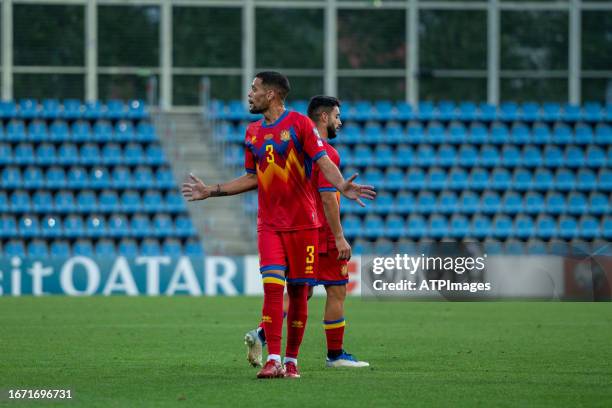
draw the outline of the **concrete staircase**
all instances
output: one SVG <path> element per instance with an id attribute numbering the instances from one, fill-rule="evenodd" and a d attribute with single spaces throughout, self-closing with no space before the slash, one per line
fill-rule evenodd
<path id="1" fill-rule="evenodd" d="M 230 180 L 235 177 L 235 172 L 223 166 L 223 147 L 213 141 L 212 133 L 199 113 L 175 113 L 157 113 L 152 115 L 156 129 L 172 166 L 177 181 L 180 185 L 191 172 L 209 185 Z M 256 254 L 257 250 L 254 218 L 245 214 L 243 210 L 243 196 L 236 196 L 216 198 L 187 203 L 190 214 L 208 255 L 235 255 Z"/>

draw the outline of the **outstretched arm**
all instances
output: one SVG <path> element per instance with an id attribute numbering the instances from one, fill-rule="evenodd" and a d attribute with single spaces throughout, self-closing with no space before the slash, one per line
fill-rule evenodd
<path id="1" fill-rule="evenodd" d="M 358 175 L 357 173 L 353 174 L 348 180 L 344 180 L 342 175 L 338 168 L 326 154 L 317 160 L 317 164 L 327 180 L 338 189 L 341 194 L 350 199 L 355 200 L 363 207 L 365 205 L 360 198 L 364 198 L 372 200 L 376 197 L 376 193 L 373 186 L 356 184 L 352 182 Z"/>
<path id="2" fill-rule="evenodd" d="M 188 179 L 182 184 L 182 193 L 185 199 L 189 201 L 203 200 L 212 197 L 217 197 L 234 195 L 249 191 L 257 188 L 257 176 L 254 174 L 248 173 L 237 178 L 225 183 L 212 185 L 207 185 L 201 180 L 192 174 L 190 174 Z"/>
<path id="3" fill-rule="evenodd" d="M 336 247 L 339 253 L 338 259 L 343 260 L 349 260 L 351 257 L 351 248 L 344 236 L 341 224 L 338 201 L 335 192 L 320 192 L 326 219 L 335 239 Z"/>

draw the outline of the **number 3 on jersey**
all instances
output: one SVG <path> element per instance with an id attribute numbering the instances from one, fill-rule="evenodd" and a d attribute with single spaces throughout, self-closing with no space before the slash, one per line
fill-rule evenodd
<path id="1" fill-rule="evenodd" d="M 274 163 L 274 146 L 272 145 L 266 145 L 266 149 L 267 155 L 266 159 L 268 163 Z"/>
<path id="2" fill-rule="evenodd" d="M 307 274 L 311 274 L 314 272 L 315 250 L 315 246 L 311 245 L 307 246 L 306 247 L 306 262 L 305 273 Z"/>

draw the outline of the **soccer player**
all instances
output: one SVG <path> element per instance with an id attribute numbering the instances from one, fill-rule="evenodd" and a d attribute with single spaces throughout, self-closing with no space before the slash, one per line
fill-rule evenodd
<path id="1" fill-rule="evenodd" d="M 258 243 L 264 294 L 262 320 L 267 337 L 268 349 L 267 362 L 257 374 L 257 378 L 276 378 L 280 377 L 299 378 L 297 359 L 307 319 L 308 284 L 315 283 L 314 270 L 318 256 L 318 230 L 320 223 L 316 208 L 315 194 L 311 182 L 313 164 L 317 163 L 321 172 L 341 194 L 364 205 L 360 198 L 374 199 L 375 195 L 373 187 L 360 185 L 353 182 L 357 173 L 345 181 L 336 165 L 327 156 L 323 143 L 312 121 L 307 116 L 285 110 L 284 101 L 290 90 L 289 80 L 280 73 L 267 71 L 256 74 L 248 96 L 250 113 L 262 113 L 264 118 L 248 125 L 245 137 L 245 168 L 246 174 L 231 181 L 213 186 L 207 185 L 193 175 L 182 185 L 182 194 L 189 201 L 236 194 L 258 188 Z M 286 283 L 289 299 L 287 337 L 284 367 L 281 363 L 280 354 L 283 320 L 283 294 Z"/>
<path id="2" fill-rule="evenodd" d="M 316 167 L 312 180 L 314 189 L 320 193 L 316 197 L 318 214 L 325 213 L 319 233 L 319 263 L 316 271 L 318 284 L 324 285 L 327 295 L 323 324 L 325 331 L 327 343 L 327 352 L 326 367 L 365 367 L 370 365 L 366 362 L 359 361 L 352 355 L 343 350 L 343 341 L 345 324 L 344 315 L 344 302 L 346 295 L 346 286 L 348 282 L 347 263 L 351 256 L 351 248 L 344 236 L 340 220 L 339 205 L 339 193 Z M 326 96 L 315 96 L 310 101 L 308 108 L 308 116 L 316 125 L 323 142 L 327 154 L 336 166 L 340 166 L 340 159 L 337 151 L 326 140 L 336 138 L 338 129 L 342 126 L 340 115 L 340 103 L 337 98 Z M 261 365 L 262 350 L 265 345 L 266 339 L 264 326 L 260 325 L 257 329 L 252 330 L 245 335 L 245 342 L 248 350 L 247 357 L 250 363 L 255 366 Z M 313 293 L 311 289 L 309 296 Z"/>

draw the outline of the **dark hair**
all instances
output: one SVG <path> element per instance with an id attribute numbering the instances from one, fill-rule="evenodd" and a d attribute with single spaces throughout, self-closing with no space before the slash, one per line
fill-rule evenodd
<path id="1" fill-rule="evenodd" d="M 318 95 L 311 98 L 308 106 L 307 113 L 310 119 L 316 122 L 320 114 L 324 111 L 330 112 L 334 107 L 340 108 L 340 102 L 337 98 L 329 96 Z"/>
<path id="2" fill-rule="evenodd" d="M 272 71 L 264 71 L 256 74 L 255 77 L 261 79 L 263 85 L 273 87 L 279 94 L 279 95 L 283 101 L 291 90 L 290 85 L 288 78 L 284 75 L 278 72 Z"/>

